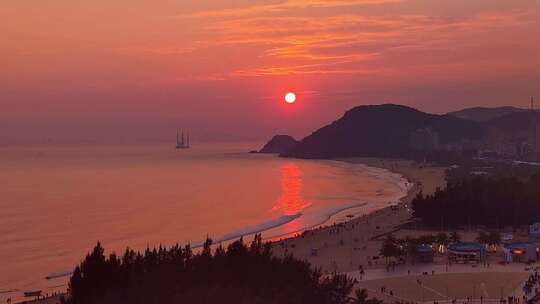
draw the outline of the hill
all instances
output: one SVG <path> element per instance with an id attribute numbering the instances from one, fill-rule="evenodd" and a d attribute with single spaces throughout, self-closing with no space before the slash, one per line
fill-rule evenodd
<path id="1" fill-rule="evenodd" d="M 475 121 L 480 122 L 486 122 L 506 115 L 518 112 L 524 112 L 529 110 L 514 107 L 510 106 L 506 106 L 502 107 L 497 107 L 493 108 L 479 107 L 468 108 L 458 111 L 447 113 L 449 115 L 463 119 Z"/>
<path id="2" fill-rule="evenodd" d="M 510 138 L 516 141 L 530 141 L 530 136 L 532 135 L 534 123 L 540 123 L 540 112 L 522 111 L 524 112 L 514 112 L 494 119 L 484 123 L 485 128 L 491 130 L 497 130 L 503 134 L 506 138 Z"/>
<path id="3" fill-rule="evenodd" d="M 292 137 L 287 135 L 276 135 L 267 143 L 264 146 L 259 152 L 260 153 L 285 153 L 288 151 L 298 143 L 299 142 Z"/>
<path id="4" fill-rule="evenodd" d="M 302 140 L 288 152 L 281 154 L 287 157 L 312 158 L 359 157 L 409 157 L 413 152 L 410 148 L 411 134 L 418 129 L 429 128 L 438 134 L 440 144 L 459 142 L 463 140 L 482 140 L 485 135 L 485 128 L 477 122 L 461 119 L 451 115 L 439 115 L 425 113 L 409 107 L 391 104 L 378 105 L 358 106 L 346 112 L 342 118 L 316 131 Z"/>
<path id="5" fill-rule="evenodd" d="M 491 120 L 485 123 L 486 126 L 491 127 L 497 128 L 507 133 L 515 133 L 523 131 L 528 130 L 533 122 L 540 119 L 540 112 L 523 111 L 525 112 L 517 112 L 508 114 Z"/>

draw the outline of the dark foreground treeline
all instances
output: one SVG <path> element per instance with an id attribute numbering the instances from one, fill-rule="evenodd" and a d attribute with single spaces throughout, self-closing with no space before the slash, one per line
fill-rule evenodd
<path id="1" fill-rule="evenodd" d="M 122 257 L 112 254 L 106 258 L 103 249 L 99 243 L 74 272 L 69 283 L 69 299 L 65 302 L 76 304 L 97 303 L 101 304 L 116 303 L 255 303 L 367 303 L 378 303 L 366 299 L 365 293 L 358 293 L 361 299 L 350 299 L 353 281 L 342 275 L 323 277 L 319 271 L 311 269 L 308 263 L 291 257 L 279 258 L 272 256 L 269 244 L 262 244 L 260 236 L 256 236 L 254 241 L 248 246 L 240 240 L 231 244 L 225 249 L 220 246 L 212 253 L 210 246 L 212 241 L 208 240 L 201 252 L 194 254 L 189 246 L 181 247 L 177 245 L 171 248 L 148 249 L 142 254 L 128 249 Z"/>
<path id="2" fill-rule="evenodd" d="M 509 225 L 514 226 L 528 224 L 540 220 L 540 174 L 536 174 L 526 180 L 520 180 L 516 178 L 503 178 L 499 179 L 481 178 L 468 179 L 455 183 L 449 184 L 446 189 L 438 191 L 432 195 L 424 196 L 420 193 L 412 202 L 415 217 L 419 218 L 423 223 L 432 226 L 443 226 L 481 225 L 494 228 L 498 228 Z"/>

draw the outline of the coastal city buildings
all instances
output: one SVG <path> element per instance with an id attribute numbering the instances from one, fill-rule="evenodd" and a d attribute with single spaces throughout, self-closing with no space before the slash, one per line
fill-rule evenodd
<path id="1" fill-rule="evenodd" d="M 437 132 L 432 129 L 428 127 L 429 128 L 424 128 L 418 129 L 413 132 L 410 137 L 410 148 L 417 151 L 430 152 L 439 148 L 439 137 Z"/>

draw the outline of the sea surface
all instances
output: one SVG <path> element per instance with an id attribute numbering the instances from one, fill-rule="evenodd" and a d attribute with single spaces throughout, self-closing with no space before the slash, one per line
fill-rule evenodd
<path id="1" fill-rule="evenodd" d="M 259 144 L 200 144 L 186 150 L 176 150 L 169 144 L 119 145 L 28 145 L 0 147 L 0 303 L 8 298 L 19 299 L 24 291 L 41 290 L 45 293 L 66 290 L 69 272 L 99 240 L 108 252 L 115 251 L 121 254 L 127 246 L 137 249 L 162 245 L 166 246 L 189 243 L 197 247 L 208 235 L 216 242 L 225 242 L 244 236 L 248 241 L 254 233 L 262 233 L 264 239 L 274 239 L 295 234 L 307 229 L 344 220 L 349 217 L 371 212 L 394 203 L 406 194 L 408 183 L 400 175 L 381 169 L 335 161 L 285 159 L 273 155 L 249 154 L 244 152 L 256 148 Z"/>

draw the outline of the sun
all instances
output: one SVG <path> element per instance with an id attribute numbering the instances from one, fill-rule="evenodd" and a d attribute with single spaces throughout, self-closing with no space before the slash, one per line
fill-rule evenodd
<path id="1" fill-rule="evenodd" d="M 295 103 L 296 99 L 296 97 L 295 93 L 290 92 L 285 95 L 285 99 L 286 103 L 293 104 L 291 103 Z"/>

